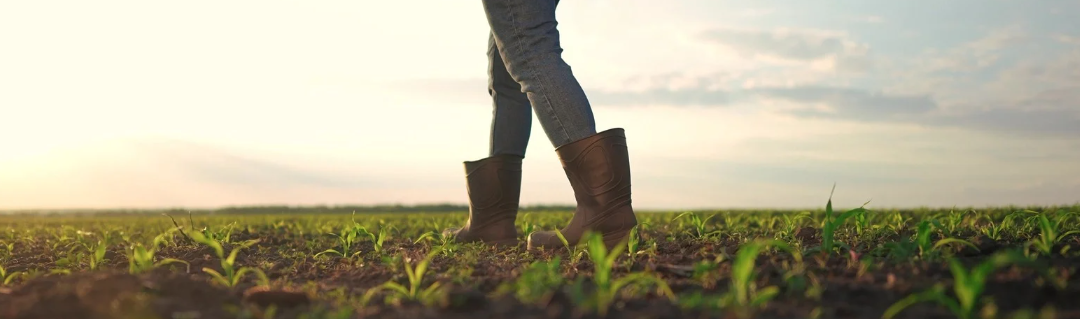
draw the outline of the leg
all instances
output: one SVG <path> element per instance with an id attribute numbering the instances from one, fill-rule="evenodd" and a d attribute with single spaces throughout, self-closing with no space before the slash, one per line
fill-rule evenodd
<path id="1" fill-rule="evenodd" d="M 483 0 L 483 4 L 498 52 L 513 80 L 520 84 L 520 91 L 525 93 L 549 139 L 556 148 L 595 134 L 595 123 L 590 104 L 582 88 L 572 73 L 570 66 L 563 60 L 555 16 L 556 0 Z"/>
<path id="2" fill-rule="evenodd" d="M 509 74 L 498 51 L 494 36 L 489 33 L 489 92 L 493 101 L 493 116 L 491 130 L 489 157 L 480 160 L 464 162 L 469 202 L 469 217 L 464 226 L 444 230 L 443 234 L 459 242 L 475 242 L 479 241 L 499 245 L 517 245 L 515 222 L 519 202 L 521 179 L 521 166 L 531 132 L 532 108 L 526 95 L 521 91 L 521 87 Z"/>
<path id="3" fill-rule="evenodd" d="M 567 177 L 574 191 L 577 207 L 572 220 L 561 231 L 569 244 L 575 245 L 589 232 L 597 232 L 609 248 L 626 240 L 630 231 L 637 223 L 631 204 L 630 169 L 625 135 L 623 129 L 611 129 L 597 134 L 590 104 L 567 63 L 562 59 L 555 17 L 556 0 L 482 0 L 500 54 L 510 75 L 521 85 L 521 91 L 525 92 L 547 135 L 555 147 Z M 529 235 L 527 247 L 561 247 L 560 240 L 553 231 L 538 231 Z"/>
<path id="4" fill-rule="evenodd" d="M 492 98 L 493 106 L 493 117 L 491 127 L 489 156 L 508 154 L 524 157 L 530 136 L 533 110 L 526 94 L 522 92 L 521 85 L 510 76 L 498 51 L 494 35 L 489 33 L 488 55 L 489 61 L 488 73 L 489 77 L 489 93 Z"/>

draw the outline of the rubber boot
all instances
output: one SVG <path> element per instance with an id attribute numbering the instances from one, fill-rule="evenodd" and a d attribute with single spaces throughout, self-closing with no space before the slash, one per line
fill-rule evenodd
<path id="1" fill-rule="evenodd" d="M 515 155 L 496 155 L 481 160 L 464 162 L 469 200 L 469 217 L 464 227 L 445 229 L 443 236 L 452 236 L 456 242 L 468 243 L 477 241 L 497 245 L 517 245 L 518 241 L 515 223 L 520 195 L 522 157 Z"/>
<path id="2" fill-rule="evenodd" d="M 576 210 L 569 224 L 560 230 L 570 246 L 577 245 L 586 231 L 598 232 L 602 235 L 606 246 L 610 249 L 620 242 L 626 240 L 631 229 L 638 224 L 631 203 L 631 180 L 627 145 L 624 130 L 620 128 L 613 128 L 559 147 L 556 151 L 568 179 L 573 189 L 577 203 Z M 554 231 L 539 231 L 529 235 L 527 247 L 531 249 L 538 248 L 558 248 L 564 246 Z"/>

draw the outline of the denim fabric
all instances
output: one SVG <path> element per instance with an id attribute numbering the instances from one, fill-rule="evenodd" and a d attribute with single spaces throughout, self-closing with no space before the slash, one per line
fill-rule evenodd
<path id="1" fill-rule="evenodd" d="M 510 154 L 524 157 L 531 130 L 532 112 L 535 112 L 542 127 L 555 148 L 596 134 L 595 122 L 590 103 L 568 64 L 563 60 L 555 14 L 558 0 L 482 0 L 491 31 L 489 35 L 489 93 L 492 97 L 494 110 L 491 128 L 490 155 Z"/>

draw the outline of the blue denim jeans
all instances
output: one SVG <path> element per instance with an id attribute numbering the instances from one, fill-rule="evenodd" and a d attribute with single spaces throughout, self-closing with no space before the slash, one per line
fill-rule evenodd
<path id="1" fill-rule="evenodd" d="M 558 0 L 482 0 L 490 28 L 488 53 L 489 59 L 489 92 L 493 101 L 493 116 L 490 141 L 490 155 L 511 154 L 524 157 L 530 136 L 533 110 L 552 144 L 556 148 L 595 134 L 595 122 L 590 104 L 581 86 L 572 73 L 570 66 L 563 60 L 555 14 Z"/>

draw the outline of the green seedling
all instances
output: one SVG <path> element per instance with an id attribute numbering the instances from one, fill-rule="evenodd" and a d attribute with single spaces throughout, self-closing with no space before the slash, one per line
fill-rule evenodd
<path id="1" fill-rule="evenodd" d="M 362 303 L 366 304 L 375 293 L 384 290 L 388 290 L 394 293 L 393 297 L 419 301 L 427 305 L 433 304 L 436 300 L 436 298 L 444 295 L 445 289 L 440 282 L 437 281 L 425 288 L 422 288 L 423 280 L 431 260 L 439 253 L 436 251 L 431 251 L 424 258 L 417 263 L 415 267 L 409 266 L 409 258 L 402 258 L 404 267 L 408 281 L 408 287 L 393 281 L 389 281 L 375 288 L 369 289 L 362 298 Z"/>
<path id="2" fill-rule="evenodd" d="M 503 284 L 496 290 L 495 295 L 513 294 L 520 301 L 527 304 L 538 304 L 545 300 L 550 300 L 558 288 L 562 286 L 565 280 L 559 272 L 560 262 L 562 260 L 557 256 L 548 261 L 535 261 L 528 266 L 515 281 Z"/>
<path id="3" fill-rule="evenodd" d="M 213 269 L 206 267 L 202 268 L 202 271 L 212 276 L 213 280 L 228 287 L 232 287 L 236 286 L 246 273 L 251 272 L 258 276 L 260 285 L 268 285 L 269 281 L 265 273 L 261 269 L 250 267 L 237 267 L 236 263 L 236 259 L 240 250 L 251 246 L 259 242 L 259 240 L 253 240 L 247 241 L 236 246 L 226 256 L 223 248 L 220 243 L 199 233 L 192 233 L 192 239 L 211 248 L 220 261 L 220 264 L 224 273 L 221 273 Z"/>
<path id="4" fill-rule="evenodd" d="M 14 255 L 14 239 L 11 239 L 11 242 L 7 243 L 3 245 L 0 245 L 0 248 L 4 248 L 4 255 L 0 256 L 0 261 L 5 261 L 9 258 Z M 14 231 L 10 233 L 14 234 Z"/>
<path id="5" fill-rule="evenodd" d="M 107 245 L 107 239 L 102 239 L 97 242 L 98 243 L 92 246 L 85 243 L 84 242 L 83 246 L 87 251 L 87 264 L 91 270 L 95 270 L 98 268 L 99 264 L 103 262 L 105 257 Z"/>
<path id="6" fill-rule="evenodd" d="M 149 248 L 145 247 L 140 243 L 136 243 L 132 244 L 128 251 L 129 267 L 129 273 L 134 274 L 142 273 L 167 264 L 181 263 L 187 266 L 186 272 L 190 272 L 190 264 L 185 261 L 173 258 L 166 258 L 154 263 L 156 253 L 159 247 L 166 244 L 174 231 L 178 230 L 178 228 L 174 228 L 156 236 L 153 240 Z"/>
<path id="7" fill-rule="evenodd" d="M 231 236 L 236 226 L 236 222 L 233 222 L 225 226 L 220 227 L 217 231 L 212 230 L 208 227 L 205 227 L 198 231 L 203 235 L 203 236 L 212 240 L 217 241 L 221 243 L 231 243 Z"/>
<path id="8" fill-rule="evenodd" d="M 977 246 L 966 240 L 955 238 L 944 238 L 932 243 L 931 240 L 932 226 L 941 229 L 940 224 L 933 220 L 922 220 L 917 227 L 916 242 L 919 249 L 920 256 L 927 257 L 934 253 L 938 252 L 938 248 L 950 244 L 961 244 L 971 247 L 977 251 L 979 250 Z"/>
<path id="9" fill-rule="evenodd" d="M 17 278 L 21 278 L 27 275 L 26 273 L 17 271 L 9 273 L 1 264 L 0 267 L 0 284 L 5 286 L 10 284 Z"/>
<path id="10" fill-rule="evenodd" d="M 1002 240 L 1004 234 L 1015 226 L 1015 222 L 1014 221 L 1018 214 L 1011 214 L 1004 217 L 1000 224 L 994 223 L 993 219 L 988 215 L 982 215 L 978 217 L 977 221 L 985 219 L 988 224 L 980 228 L 980 232 L 987 237 L 996 241 Z"/>
<path id="11" fill-rule="evenodd" d="M 909 306 L 922 302 L 935 302 L 946 307 L 960 319 L 970 319 L 975 316 L 988 276 L 994 271 L 1000 268 L 1012 265 L 1034 265 L 1034 261 L 1015 251 L 1006 251 L 995 254 L 988 259 L 970 269 L 965 268 L 963 264 L 957 259 L 949 259 L 949 266 L 954 279 L 953 287 L 956 297 L 950 297 L 945 292 L 945 286 L 939 283 L 929 290 L 913 294 L 900 300 L 888 308 L 883 315 L 884 319 L 892 318 Z M 1050 278 L 1059 288 L 1063 285 L 1058 280 Z"/>
<path id="12" fill-rule="evenodd" d="M 612 272 L 616 260 L 626 247 L 625 242 L 615 245 L 610 252 L 603 241 L 603 237 L 598 233 L 590 232 L 585 235 L 589 256 L 594 265 L 594 273 L 593 280 L 596 286 L 595 293 L 591 301 L 595 304 L 597 312 L 602 316 L 606 316 L 611 305 L 615 300 L 618 294 L 622 289 L 631 285 L 642 286 L 652 284 L 657 286 L 657 293 L 674 301 L 674 294 L 663 279 L 653 273 L 641 272 L 631 273 L 618 279 L 612 279 Z"/>
<path id="13" fill-rule="evenodd" d="M 527 237 L 536 230 L 536 225 L 533 223 L 527 221 L 532 213 L 525 213 L 522 217 L 518 219 L 521 229 L 521 234 Z"/>
<path id="14" fill-rule="evenodd" d="M 1062 223 L 1068 216 L 1062 216 L 1053 221 L 1047 218 L 1045 214 L 1038 214 L 1035 218 L 1040 231 L 1040 236 L 1028 243 L 1028 247 L 1034 246 L 1039 252 L 1045 255 L 1051 255 L 1054 247 L 1063 239 L 1068 236 L 1076 234 L 1080 234 L 1080 230 L 1073 230 L 1062 233 L 1060 227 Z M 1070 247 L 1066 246 L 1061 253 L 1063 254 Z"/>
<path id="15" fill-rule="evenodd" d="M 721 263 L 726 259 L 726 255 L 718 255 L 712 260 L 701 260 L 693 265 L 691 278 L 701 284 L 703 288 L 713 288 L 721 275 L 718 271 Z"/>
<path id="16" fill-rule="evenodd" d="M 793 238 L 801 225 L 803 220 L 812 220 L 810 213 L 806 211 L 791 215 L 781 215 L 781 218 L 783 227 L 781 231 L 777 233 L 777 238 Z"/>
<path id="17" fill-rule="evenodd" d="M 559 229 L 555 229 L 554 231 L 556 235 L 560 240 L 564 246 L 567 250 L 570 256 L 571 265 L 575 265 L 584 257 L 585 251 L 580 242 L 578 245 L 570 245 L 568 241 Z"/>
<path id="18" fill-rule="evenodd" d="M 644 253 L 647 253 L 647 251 L 643 250 L 643 242 L 640 235 L 641 229 L 638 229 L 648 226 L 648 224 L 643 222 L 631 228 L 628 238 L 627 247 L 627 254 L 631 262 L 636 261 L 637 256 Z"/>
<path id="19" fill-rule="evenodd" d="M 965 214 L 967 214 L 967 211 L 956 211 L 955 208 L 948 213 L 947 213 L 945 218 L 941 220 L 941 222 L 936 225 L 949 237 L 956 236 L 958 232 L 962 229 L 963 223 L 965 219 Z"/>
<path id="20" fill-rule="evenodd" d="M 422 241 L 427 241 L 432 242 L 431 248 L 438 251 L 445 256 L 449 256 L 459 248 L 460 244 L 455 242 L 453 236 L 444 236 L 442 232 L 429 231 L 421 235 L 418 239 L 414 241 L 414 244 L 418 244 Z"/>
<path id="21" fill-rule="evenodd" d="M 366 228 L 358 226 L 359 227 L 360 235 L 369 238 L 373 245 L 374 252 L 380 255 L 383 249 L 383 245 L 390 236 L 389 234 L 392 228 L 388 225 L 384 225 L 377 234 L 369 232 Z"/>
<path id="22" fill-rule="evenodd" d="M 328 249 L 314 255 L 315 259 L 324 254 L 334 254 L 344 258 L 353 258 L 360 254 L 360 251 L 353 251 L 352 247 L 359 242 L 359 237 L 366 232 L 363 227 L 355 223 L 352 225 L 343 227 L 339 234 L 329 233 L 336 237 L 340 246 L 340 250 L 336 249 Z"/>
<path id="23" fill-rule="evenodd" d="M 716 214 L 709 215 L 703 219 L 697 214 L 690 212 L 685 212 L 675 217 L 675 221 L 686 217 L 690 220 L 693 232 L 687 231 L 692 237 L 700 239 L 706 238 L 720 233 L 719 230 L 711 232 L 707 232 L 708 220 L 716 216 Z"/>
<path id="24" fill-rule="evenodd" d="M 777 286 L 769 286 L 760 288 L 755 285 L 755 263 L 758 256 L 763 250 L 770 248 L 778 248 L 787 251 L 792 254 L 798 264 L 802 265 L 802 255 L 785 242 L 777 240 L 758 240 L 742 245 L 738 250 L 733 261 L 730 282 L 731 288 L 722 300 L 724 306 L 730 306 L 735 308 L 738 315 L 743 318 L 752 317 L 755 310 L 763 307 L 780 292 Z"/>
<path id="25" fill-rule="evenodd" d="M 835 232 L 847 219 L 857 215 L 865 214 L 869 211 L 863 207 L 870 202 L 864 203 L 862 207 L 852 209 L 842 213 L 834 213 L 832 207 L 831 198 L 834 194 L 831 192 L 826 206 L 825 217 L 822 223 L 822 229 L 821 234 L 822 238 L 822 242 L 819 250 L 827 255 L 833 253 L 836 244 L 834 238 Z M 835 191 L 835 184 L 832 190 Z"/>

